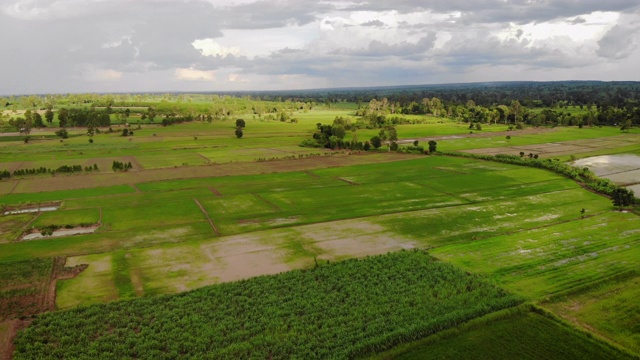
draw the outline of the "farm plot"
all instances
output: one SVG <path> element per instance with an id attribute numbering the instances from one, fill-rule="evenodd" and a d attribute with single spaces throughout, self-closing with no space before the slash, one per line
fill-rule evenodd
<path id="1" fill-rule="evenodd" d="M 281 213 L 271 213 L 268 207 L 263 208 L 272 220 L 263 224 L 254 224 L 255 228 L 268 226 L 276 229 L 266 230 L 207 240 L 187 242 L 171 245 L 165 243 L 138 250 L 132 248 L 128 262 L 131 273 L 142 280 L 142 287 L 145 293 L 169 293 L 187 290 L 210 284 L 314 265 L 314 259 L 332 260 L 378 254 L 414 247 L 430 247 L 458 243 L 482 243 L 483 239 L 561 223 L 581 221 L 578 204 L 596 212 L 609 211 L 611 207 L 607 200 L 581 189 L 573 189 L 553 193 L 472 204 L 387 214 L 362 218 L 327 222 L 298 226 L 291 226 L 301 221 L 297 218 L 279 217 Z M 71 293 L 87 293 L 82 284 L 74 284 L 77 280 L 70 280 L 65 290 Z M 251 204 L 258 199 L 243 195 L 231 196 L 235 199 L 249 199 Z M 306 216 L 313 218 L 318 210 L 314 208 Z"/>
<path id="2" fill-rule="evenodd" d="M 490 276 L 507 288 L 534 299 L 538 299 L 565 291 L 570 291 L 586 287 L 603 280 L 638 268 L 640 256 L 638 232 L 640 220 L 635 214 L 608 212 L 582 219 L 529 230 L 509 235 L 503 235 L 471 242 L 453 244 L 437 248 L 432 251 L 433 255 L 470 271 Z"/>
<path id="3" fill-rule="evenodd" d="M 565 130 L 562 134 L 552 134 L 546 135 L 543 143 L 540 137 L 519 136 L 518 132 L 514 132 L 510 140 L 502 139 L 493 139 L 494 144 L 500 145 L 488 147 L 489 140 L 482 139 L 468 140 L 460 140 L 456 142 L 449 140 L 446 144 L 439 145 L 440 149 L 460 150 L 471 153 L 492 155 L 501 154 L 519 155 L 523 151 L 527 156 L 530 152 L 544 158 L 565 157 L 573 155 L 597 153 L 601 152 L 614 151 L 632 146 L 637 148 L 637 144 L 640 139 L 640 134 L 630 134 L 610 136 L 593 139 L 589 138 L 589 133 L 585 134 L 571 133 L 576 136 L 577 140 L 570 140 L 570 134 Z M 557 138 L 558 142 L 551 142 L 553 137 Z M 579 139 L 584 136 L 588 139 Z M 449 146 L 449 141 L 454 142 Z"/>
<path id="4" fill-rule="evenodd" d="M 26 228 L 29 223 L 34 219 L 35 215 L 33 214 L 16 214 L 18 215 L 4 216 L 0 216 L 0 244 L 14 241 L 19 238 L 19 237 Z"/>
<path id="5" fill-rule="evenodd" d="M 239 282 L 216 285 L 176 296 L 144 298 L 45 314 L 18 335 L 14 357 L 18 359 L 48 356 L 71 357 L 86 357 L 98 354 L 120 358 L 151 356 L 158 359 L 182 357 L 212 356 L 218 358 L 324 358 L 331 357 L 352 358 L 384 350 L 400 342 L 414 340 L 497 310 L 517 305 L 520 300 L 476 276 L 460 271 L 448 264 L 436 261 L 423 251 L 407 251 L 320 266 L 304 271 L 294 271 L 272 276 L 263 276 Z M 167 336 L 173 339 L 169 342 L 162 340 Z"/>
<path id="6" fill-rule="evenodd" d="M 613 341 L 631 350 L 640 356 L 640 306 L 638 306 L 638 299 L 640 295 L 640 279 L 637 275 L 637 265 L 635 270 L 622 274 L 610 281 L 600 283 L 578 292 L 560 296 L 543 305 L 574 324 Z"/>
<path id="7" fill-rule="evenodd" d="M 512 358 L 529 359 L 634 359 L 632 355 L 624 352 L 544 315 L 531 311 L 527 311 L 525 306 L 514 309 L 510 309 L 475 320 L 461 326 L 426 338 L 413 344 L 408 344 L 388 353 L 372 357 L 372 359 L 398 359 L 402 360 L 437 359 L 508 359 Z"/>
<path id="8" fill-rule="evenodd" d="M 10 319 L 35 314 L 48 309 L 47 298 L 53 269 L 53 259 L 32 259 L 23 261 L 10 263 L 10 266 L 0 266 L 0 320 Z"/>
<path id="9" fill-rule="evenodd" d="M 68 210 L 61 210 L 42 213 L 32 224 L 33 227 L 39 228 L 49 226 L 76 226 L 97 224 L 100 220 L 100 209 L 96 208 L 82 208 L 84 209 Z"/>

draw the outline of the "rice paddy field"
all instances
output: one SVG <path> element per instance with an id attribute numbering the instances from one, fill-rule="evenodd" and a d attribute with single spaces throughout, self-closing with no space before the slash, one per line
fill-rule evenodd
<path id="1" fill-rule="evenodd" d="M 106 132 L 93 136 L 93 143 L 79 133 L 62 141 L 50 137 L 54 130 L 34 131 L 31 142 L 0 140 L 0 171 L 96 164 L 99 171 L 16 176 L 0 181 L 0 202 L 4 210 L 33 209 L 55 202 L 57 209 L 0 216 L 0 300 L 14 307 L 4 307 L 0 321 L 0 344 L 15 339 L 15 347 L 5 346 L 16 358 L 133 357 L 173 358 L 216 354 L 215 358 L 313 358 L 369 356 L 388 358 L 511 358 L 632 358 L 640 356 L 639 303 L 640 219 L 634 210 L 618 211 L 607 197 L 587 191 L 573 181 L 545 170 L 467 158 L 389 153 L 386 148 L 368 152 L 303 148 L 297 145 L 312 134 L 317 122 L 331 123 L 336 116 L 355 118 L 349 107 L 296 113 L 297 122 L 268 121 L 247 116 L 244 138 L 236 139 L 233 122 L 197 122 L 166 126 L 142 124 L 129 138 Z M 467 125 L 439 118 L 415 117 L 417 123 L 396 126 L 401 141 L 437 139 L 439 149 L 491 154 L 530 151 L 561 160 L 603 153 L 639 153 L 637 130 L 622 134 L 617 128 L 557 128 L 510 131 L 498 124 L 470 135 Z M 92 233 L 26 239 L 23 235 L 53 229 L 74 229 L 91 227 Z M 179 334 L 165 325 L 172 323 L 191 330 L 179 343 L 165 340 Z M 112 170 L 112 161 L 131 162 L 133 168 L 126 172 Z M 364 129 L 355 135 L 362 141 L 378 131 Z M 210 315 L 192 311 L 203 306 L 210 308 Z M 348 312 L 364 314 L 357 323 Z M 209 341 L 198 335 L 209 331 Z"/>

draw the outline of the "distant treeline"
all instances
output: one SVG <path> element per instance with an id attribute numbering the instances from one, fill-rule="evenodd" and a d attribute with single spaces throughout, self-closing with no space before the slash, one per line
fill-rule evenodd
<path id="1" fill-rule="evenodd" d="M 86 172 L 99 171 L 97 164 L 93 164 L 93 166 L 89 165 L 84 167 L 84 168 L 80 165 L 63 165 L 55 169 L 43 167 L 27 169 L 22 169 L 14 170 L 13 173 L 7 170 L 0 171 L 0 180 L 5 178 L 9 178 L 12 176 L 20 176 L 31 175 L 46 174 L 63 173 Z"/>

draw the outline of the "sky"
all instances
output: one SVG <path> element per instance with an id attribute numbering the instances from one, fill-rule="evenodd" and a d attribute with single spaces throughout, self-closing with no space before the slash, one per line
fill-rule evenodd
<path id="1" fill-rule="evenodd" d="M 342 1 L 324 0 L 0 0 L 0 95 L 49 93 L 112 92 L 223 91 L 275 90 L 527 80 L 535 81 L 579 80 L 640 81 L 640 0 L 428 0 Z"/>

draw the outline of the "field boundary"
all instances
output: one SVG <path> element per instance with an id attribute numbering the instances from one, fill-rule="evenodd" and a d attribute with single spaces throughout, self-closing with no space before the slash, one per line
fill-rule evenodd
<path id="1" fill-rule="evenodd" d="M 201 211 L 210 225 L 214 232 L 217 236 L 222 236 L 222 235 L 216 226 L 208 213 L 198 199 L 194 198 L 194 201 Z"/>
<path id="2" fill-rule="evenodd" d="M 256 193 L 252 193 L 256 198 L 262 201 L 268 205 L 272 208 L 277 211 L 282 211 L 282 209 L 268 200 L 262 196 Z"/>

